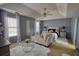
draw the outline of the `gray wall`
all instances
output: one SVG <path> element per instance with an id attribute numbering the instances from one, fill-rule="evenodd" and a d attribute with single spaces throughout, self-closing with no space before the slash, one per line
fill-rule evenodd
<path id="1" fill-rule="evenodd" d="M 73 42 L 74 45 L 76 45 L 78 40 L 77 39 L 77 28 L 79 17 L 79 11 L 77 11 L 72 18 L 71 25 L 71 35 Z"/>
<path id="2" fill-rule="evenodd" d="M 40 32 L 41 34 L 44 26 L 44 22 L 42 21 L 40 21 Z"/>
<path id="3" fill-rule="evenodd" d="M 31 33 L 30 31 L 31 34 L 29 35 L 33 35 L 35 33 L 34 29 L 35 31 L 35 23 L 33 22 L 35 22 L 34 18 L 24 16 L 20 15 L 20 30 L 21 40 L 23 40 L 27 38 L 28 36 L 27 35 L 29 34 L 26 33 L 27 31 L 26 23 L 28 19 L 30 22 L 30 29 Z"/>
<path id="4" fill-rule="evenodd" d="M 75 16 L 72 20 L 71 25 L 71 37 L 73 41 L 74 46 L 75 44 L 76 37 L 77 25 L 77 18 Z"/>
<path id="5" fill-rule="evenodd" d="M 44 25 L 44 26 L 51 27 L 49 26 L 59 27 L 57 28 L 64 26 L 66 27 L 66 30 L 70 36 L 71 34 L 71 22 L 72 18 L 63 18 L 65 19 L 61 19 L 49 20 L 43 21 Z"/>
<path id="6" fill-rule="evenodd" d="M 79 48 L 79 19 L 78 17 L 78 21 L 77 32 L 77 38 L 76 43 L 76 47 Z"/>

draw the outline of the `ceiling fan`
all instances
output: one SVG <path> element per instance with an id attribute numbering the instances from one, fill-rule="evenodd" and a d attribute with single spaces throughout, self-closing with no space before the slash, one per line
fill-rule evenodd
<path id="1" fill-rule="evenodd" d="M 45 17 L 53 15 L 53 13 L 49 10 L 46 9 L 48 8 L 43 8 L 43 12 L 41 16 L 42 17 L 38 17 L 39 20 L 46 18 Z"/>
<path id="2" fill-rule="evenodd" d="M 53 15 L 54 14 L 50 13 L 49 9 L 48 11 L 47 8 L 42 9 L 44 10 L 43 15 L 43 17 L 45 17 L 49 15 Z"/>

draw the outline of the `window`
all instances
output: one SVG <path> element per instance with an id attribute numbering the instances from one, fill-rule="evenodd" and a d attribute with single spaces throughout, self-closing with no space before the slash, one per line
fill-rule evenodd
<path id="1" fill-rule="evenodd" d="M 7 18 L 8 30 L 8 37 L 18 36 L 17 35 L 17 19 L 15 18 L 9 17 Z"/>

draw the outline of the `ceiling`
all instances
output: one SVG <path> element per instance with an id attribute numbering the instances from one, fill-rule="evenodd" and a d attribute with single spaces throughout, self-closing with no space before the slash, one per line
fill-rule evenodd
<path id="1" fill-rule="evenodd" d="M 46 17 L 42 19 L 44 20 L 48 19 L 46 20 L 51 19 L 64 18 L 69 18 L 73 16 L 78 9 L 79 11 L 79 6 L 78 8 L 79 4 L 75 3 L 71 4 L 72 3 L 25 3 L 23 4 L 31 8 L 36 11 L 42 15 L 44 11 L 44 10 L 42 9 L 47 8 L 48 11 L 51 11 L 49 12 L 53 14 L 49 16 L 49 15 Z M 38 18 L 39 18 L 39 17 L 38 16 Z"/>
<path id="2" fill-rule="evenodd" d="M 3 3 L 5 4 L 1 4 L 0 7 L 1 8 L 7 11 L 12 13 L 16 12 L 20 14 L 21 15 L 27 16 L 35 18 L 37 18 L 40 14 L 31 8 L 30 8 L 25 5 L 21 3 Z"/>
<path id="3" fill-rule="evenodd" d="M 67 12 L 67 5 L 69 4 L 65 3 L 25 3 L 23 4 L 33 9 L 41 14 L 44 12 L 44 8 L 48 8 L 46 9 L 52 13 L 56 13 L 54 12 L 61 14 L 63 16 L 67 16 L 65 15 Z"/>
<path id="4" fill-rule="evenodd" d="M 33 9 L 42 14 L 44 10 L 42 9 L 46 8 L 51 11 L 53 10 L 53 11 L 57 10 L 56 4 L 55 3 L 51 4 L 53 3 L 26 3 L 23 5 L 25 5 Z"/>
<path id="5" fill-rule="evenodd" d="M 9 3 L 11 4 L 7 3 L 6 4 L 2 3 L 4 4 L 0 4 L 2 8 L 3 7 L 9 9 L 15 10 L 16 12 L 16 10 L 21 13 L 27 16 L 32 16 L 33 17 L 37 19 L 37 20 L 42 17 L 43 11 L 44 13 L 44 8 L 47 8 L 48 12 L 49 10 L 52 15 L 46 15 L 48 16 L 41 19 L 42 20 L 47 20 L 61 18 L 69 18 L 73 16 L 79 9 L 79 4 L 77 3 L 72 3 L 74 4 L 68 3 L 22 3 L 18 4 L 20 3 L 17 4 L 13 3 L 15 4 Z M 27 15 L 27 14 L 28 14 L 29 15 Z"/>
<path id="6" fill-rule="evenodd" d="M 41 18 L 43 19 L 43 20 L 55 18 L 53 19 L 57 18 L 62 17 L 64 16 L 60 13 L 59 14 L 58 8 L 56 4 L 57 3 L 26 3 L 23 5 L 25 5 L 31 8 L 40 14 L 42 14 L 36 19 L 38 19 L 42 17 L 44 12 L 44 8 L 46 8 L 48 9 L 46 10 L 51 12 L 49 13 L 53 15 L 49 15 L 46 17 Z M 60 9 L 59 8 L 59 10 L 60 10 Z"/>

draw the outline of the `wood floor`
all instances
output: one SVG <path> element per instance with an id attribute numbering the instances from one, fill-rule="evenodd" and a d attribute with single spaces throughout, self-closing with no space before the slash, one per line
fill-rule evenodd
<path id="1" fill-rule="evenodd" d="M 72 45 L 64 47 L 66 45 L 63 46 L 60 44 L 57 45 L 57 43 L 55 43 L 49 46 L 50 50 L 51 51 L 47 54 L 50 56 L 76 56 L 76 49 L 72 48 L 72 46 L 73 46 L 71 42 L 67 42 Z M 70 47 L 71 47 L 71 48 L 70 49 Z"/>
<path id="2" fill-rule="evenodd" d="M 65 55 L 71 56 L 75 56 L 76 54 L 76 50 L 74 48 L 70 48 L 70 46 L 68 47 L 69 46 L 63 47 L 66 45 L 63 46 L 60 44 L 57 45 L 57 43 L 53 43 L 55 44 L 51 44 L 48 48 L 50 49 L 50 53 L 49 51 L 48 56 L 67 56 Z M 17 44 L 17 43 L 13 44 L 9 47 L 11 48 L 15 47 Z M 71 44 L 71 43 L 70 42 L 70 44 Z"/>

